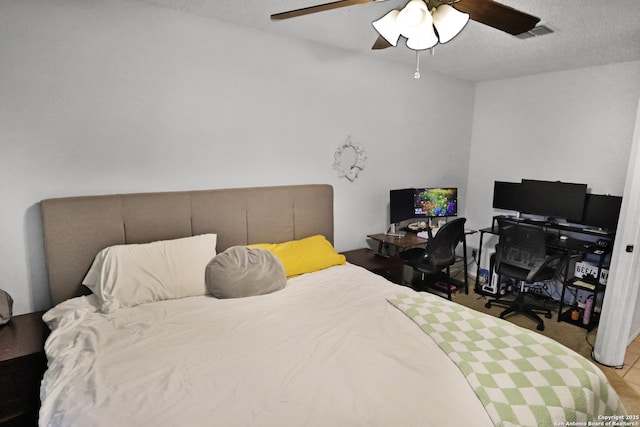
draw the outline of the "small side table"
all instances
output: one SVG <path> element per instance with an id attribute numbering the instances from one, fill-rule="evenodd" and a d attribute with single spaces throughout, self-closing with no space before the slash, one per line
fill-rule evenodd
<path id="1" fill-rule="evenodd" d="M 39 394 L 41 381 L 47 364 L 44 349 L 44 342 L 48 333 L 48 329 L 42 318 L 43 312 L 35 312 L 12 317 L 10 322 L 0 327 L 0 426 L 37 426 L 40 398 Z"/>
<path id="2" fill-rule="evenodd" d="M 374 251 L 368 248 L 363 248 L 349 251 L 342 252 L 348 262 L 352 264 L 360 266 L 376 274 L 380 275 L 397 284 L 403 284 L 403 269 L 404 263 L 401 259 L 393 257 L 387 257 L 381 256 Z"/>

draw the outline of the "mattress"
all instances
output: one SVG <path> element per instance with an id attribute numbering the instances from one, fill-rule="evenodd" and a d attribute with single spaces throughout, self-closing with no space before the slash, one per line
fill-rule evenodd
<path id="1" fill-rule="evenodd" d="M 41 386 L 40 426 L 325 426 L 495 426 L 466 376 L 432 337 L 389 301 L 399 294 L 411 297 L 419 294 L 348 263 L 289 279 L 284 289 L 267 295 L 233 299 L 216 299 L 210 296 L 198 296 L 150 303 L 101 314 L 94 295 L 69 299 L 45 313 L 44 318 L 52 330 L 45 346 L 49 364 Z M 428 294 L 420 294 L 420 298 L 436 305 L 456 304 Z"/>

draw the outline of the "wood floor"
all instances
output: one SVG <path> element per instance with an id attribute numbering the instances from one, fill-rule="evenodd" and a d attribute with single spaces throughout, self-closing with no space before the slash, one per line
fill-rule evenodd
<path id="1" fill-rule="evenodd" d="M 624 365 L 623 369 L 617 370 L 617 374 L 627 381 L 639 394 L 640 392 L 640 335 L 627 347 L 627 350 L 625 354 Z"/>

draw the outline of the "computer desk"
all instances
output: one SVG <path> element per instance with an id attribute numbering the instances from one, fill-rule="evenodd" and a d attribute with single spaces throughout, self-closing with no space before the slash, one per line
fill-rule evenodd
<path id="1" fill-rule="evenodd" d="M 567 258 L 565 268 L 560 310 L 558 320 L 566 321 L 568 316 L 562 311 L 565 291 L 568 286 L 572 287 L 568 260 L 572 257 L 578 257 L 587 254 L 594 254 L 599 257 L 597 275 L 598 279 L 607 256 L 611 254 L 615 233 L 591 229 L 584 227 L 526 219 L 520 219 L 505 217 L 506 219 L 542 227 L 549 236 L 557 235 L 558 239 L 551 239 L 547 241 L 547 247 L 553 250 L 564 252 Z M 483 291 L 479 282 L 482 258 L 483 238 L 485 234 L 499 235 L 496 219 L 500 217 L 494 217 L 492 226 L 480 229 L 477 265 L 476 280 L 474 288 L 476 293 L 484 295 L 495 295 Z M 558 237 L 564 233 L 570 233 L 577 235 L 596 237 L 607 242 L 606 248 L 601 246 L 594 242 L 571 237 L 564 239 Z M 603 287 L 597 287 L 596 292 L 604 292 Z M 579 322 L 569 322 L 577 324 Z"/>
<path id="2" fill-rule="evenodd" d="M 400 258 L 401 251 L 428 244 L 428 240 L 420 237 L 414 232 L 408 231 L 401 237 L 384 233 L 370 234 L 366 236 L 378 242 L 378 255 L 383 256 Z M 477 232 L 475 230 L 465 229 L 465 237 L 463 240 L 463 254 L 462 258 L 464 266 L 464 280 L 462 281 L 451 279 L 463 286 L 465 290 L 465 294 L 469 294 L 468 275 L 467 253 L 466 244 L 466 236 Z M 390 252 L 393 247 L 393 253 Z"/>
<path id="3" fill-rule="evenodd" d="M 407 232 L 401 237 L 384 233 L 370 234 L 366 236 L 378 242 L 378 254 L 384 255 L 383 249 L 386 249 L 386 256 L 392 256 L 399 257 L 400 253 L 405 250 L 424 245 L 428 242 L 428 240 L 417 236 L 417 233 L 411 232 Z M 394 248 L 394 254 L 390 253 L 390 248 Z"/>
<path id="4" fill-rule="evenodd" d="M 492 226 L 480 229 L 480 234 L 478 252 L 478 258 L 476 280 L 476 289 L 478 289 L 478 281 L 480 274 L 481 264 L 480 264 L 483 245 L 483 238 L 485 234 L 499 235 L 497 223 L 496 222 L 497 218 L 504 218 L 516 222 L 522 222 L 526 224 L 536 225 L 544 229 L 547 235 L 558 235 L 557 239 L 548 241 L 547 246 L 553 249 L 564 251 L 568 253 L 575 253 L 583 254 L 590 253 L 598 255 L 600 258 L 599 268 L 602 269 L 602 264 L 607 255 L 611 253 L 615 233 L 595 230 L 585 227 L 553 223 L 542 221 L 526 219 L 518 219 L 509 217 L 495 216 L 493 220 Z M 565 240 L 558 238 L 563 232 L 593 237 L 597 237 L 607 242 L 606 247 L 600 247 L 597 243 L 572 237 Z"/>

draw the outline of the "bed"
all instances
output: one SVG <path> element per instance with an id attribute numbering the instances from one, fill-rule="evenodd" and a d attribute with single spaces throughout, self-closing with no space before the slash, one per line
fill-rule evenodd
<path id="1" fill-rule="evenodd" d="M 41 209 L 49 283 L 54 307 L 43 315 L 51 330 L 45 346 L 49 365 L 41 384 L 40 426 L 446 426 L 551 425 L 557 423 L 611 420 L 624 415 L 624 409 L 602 372 L 581 356 L 544 337 L 438 297 L 405 288 L 347 262 L 333 250 L 333 188 L 326 184 L 76 197 L 42 200 Z M 104 260 L 131 260 L 129 252 L 154 248 L 172 260 L 180 259 L 184 241 L 193 246 L 197 240 L 199 250 L 184 257 L 184 264 L 208 262 L 196 275 L 205 275 L 205 290 L 158 290 L 156 284 L 143 280 L 130 287 L 121 284 L 124 273 L 112 274 Z M 279 289 L 217 298 L 208 292 L 210 267 L 226 273 L 215 261 L 235 252 L 277 255 L 267 262 L 281 266 L 287 278 Z M 294 252 L 297 270 L 290 270 L 291 260 L 278 250 Z M 115 277 L 118 284 L 111 288 L 103 284 Z M 243 286 L 234 269 L 234 286 Z M 213 244 L 214 254 L 200 252 Z M 151 288 L 149 295 L 138 290 Z"/>

